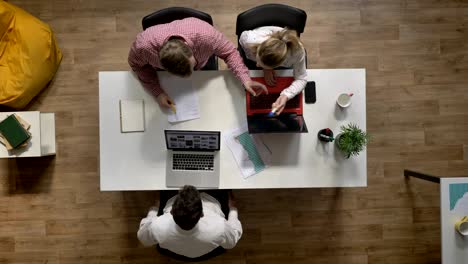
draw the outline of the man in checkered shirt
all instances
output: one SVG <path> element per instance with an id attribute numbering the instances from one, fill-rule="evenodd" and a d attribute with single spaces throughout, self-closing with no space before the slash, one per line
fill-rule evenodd
<path id="1" fill-rule="evenodd" d="M 209 24 L 196 18 L 192 17 L 180 20 L 176 20 L 170 23 L 157 25 L 148 28 L 144 31 L 138 34 L 129 52 L 128 61 L 131 67 L 139 78 L 143 86 L 155 96 L 159 104 L 164 107 L 171 107 L 174 103 L 160 85 L 156 69 L 162 69 L 179 76 L 184 77 L 190 76 L 193 70 L 198 70 L 205 66 L 208 60 L 213 54 L 225 61 L 229 68 L 242 83 L 246 90 L 255 95 L 259 94 L 263 92 L 267 93 L 266 87 L 262 84 L 251 80 L 249 76 L 248 70 L 233 43 L 228 40 L 224 35 Z"/>

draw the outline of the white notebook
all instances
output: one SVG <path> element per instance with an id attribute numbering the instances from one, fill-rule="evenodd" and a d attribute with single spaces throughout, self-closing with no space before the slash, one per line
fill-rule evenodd
<path id="1" fill-rule="evenodd" d="M 144 104 L 143 99 L 139 99 L 137 100 L 120 100 L 120 109 L 121 131 L 122 133 L 131 132 L 145 132 Z"/>

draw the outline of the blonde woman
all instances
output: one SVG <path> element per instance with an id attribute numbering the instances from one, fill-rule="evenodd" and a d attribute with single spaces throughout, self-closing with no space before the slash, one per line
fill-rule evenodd
<path id="1" fill-rule="evenodd" d="M 281 67 L 293 68 L 294 79 L 293 83 L 287 88 L 283 90 L 277 100 L 272 104 L 272 108 L 276 110 L 276 115 L 282 112 L 287 101 L 295 96 L 305 88 L 307 82 L 306 61 L 306 53 L 302 43 L 299 38 L 296 31 L 274 26 L 266 26 L 242 32 L 239 42 L 245 53 L 247 58 L 256 62 L 257 66 L 263 68 L 265 81 L 269 86 L 275 86 L 276 82 L 273 68 Z"/>

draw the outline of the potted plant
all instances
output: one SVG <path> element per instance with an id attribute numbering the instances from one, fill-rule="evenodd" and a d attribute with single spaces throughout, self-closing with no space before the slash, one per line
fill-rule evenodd
<path id="1" fill-rule="evenodd" d="M 347 125 L 341 126 L 341 133 L 335 138 L 335 142 L 337 146 L 337 148 L 341 150 L 346 156 L 346 158 L 350 158 L 351 156 L 358 155 L 365 147 L 369 141 L 370 137 L 367 133 L 359 128 L 356 124 L 351 123 Z"/>

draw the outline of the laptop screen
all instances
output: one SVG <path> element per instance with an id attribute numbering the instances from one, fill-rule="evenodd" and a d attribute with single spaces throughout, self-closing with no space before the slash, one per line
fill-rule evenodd
<path id="1" fill-rule="evenodd" d="M 220 131 L 199 131 L 177 130 L 165 130 L 165 136 L 167 149 L 174 150 L 202 150 L 215 151 L 220 149 Z"/>

